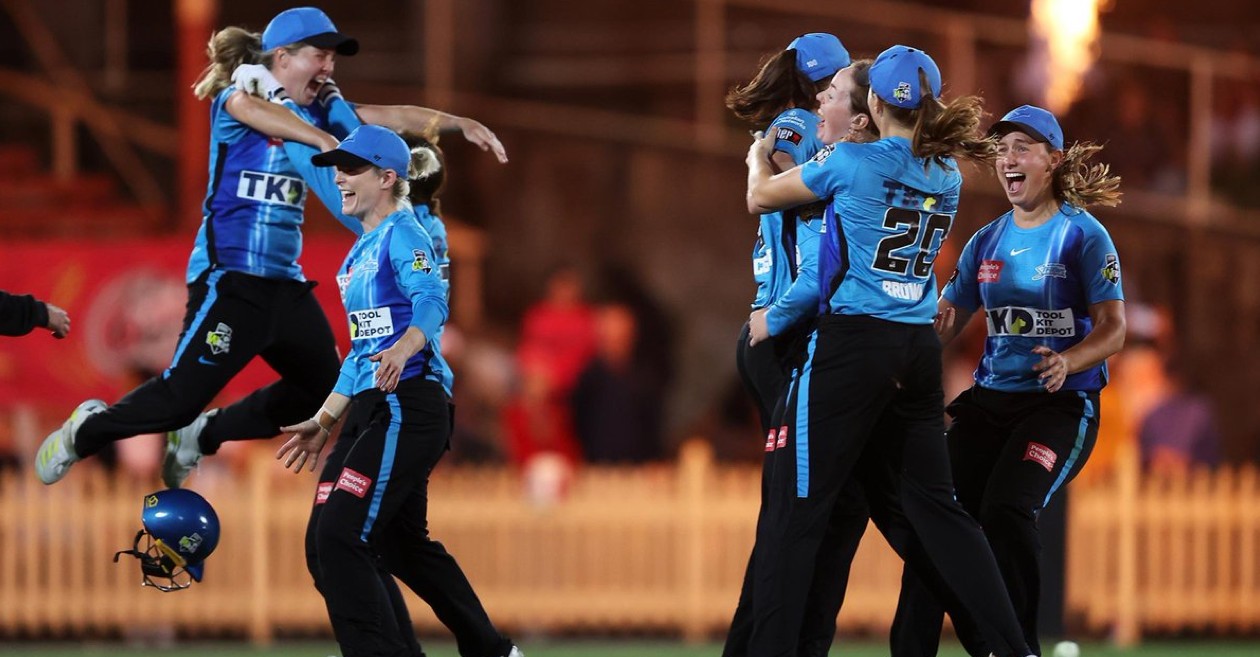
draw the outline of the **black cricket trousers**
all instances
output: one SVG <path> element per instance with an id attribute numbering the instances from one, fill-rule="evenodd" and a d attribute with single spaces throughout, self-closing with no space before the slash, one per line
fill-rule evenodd
<path id="1" fill-rule="evenodd" d="M 330 325 L 312 291 L 315 283 L 283 279 L 268 279 L 237 272 L 210 270 L 190 285 L 182 333 L 170 368 L 137 387 L 109 408 L 84 420 L 76 436 L 76 450 L 81 458 L 97 453 L 109 443 L 137 435 L 173 431 L 190 424 L 239 371 L 258 355 L 281 376 L 280 380 L 259 389 L 219 412 L 201 434 L 202 453 L 215 453 L 222 441 L 275 437 L 281 427 L 312 417 L 336 382 L 340 363 Z"/>
<path id="2" fill-rule="evenodd" d="M 432 471 L 448 447 L 451 427 L 450 403 L 440 383 L 415 377 L 402 381 L 393 393 L 371 390 L 356 394 L 340 436 L 323 468 L 307 530 L 306 546 L 308 567 L 326 603 L 332 625 L 344 657 L 410 656 L 411 648 L 401 639 L 400 620 L 395 615 L 396 605 L 379 574 L 378 554 L 387 568 L 432 607 L 437 618 L 453 632 L 463 657 L 502 657 L 511 650 L 511 641 L 496 630 L 460 566 L 439 542 L 430 539 L 427 527 L 427 484 Z"/>
<path id="3" fill-rule="evenodd" d="M 819 329 L 807 347 L 808 358 L 788 411 L 787 458 L 775 458 L 764 517 L 758 531 L 754 571 L 755 618 L 748 653 L 760 657 L 794 655 L 820 545 L 840 492 L 869 448 L 878 458 L 857 475 L 884 479 L 883 494 L 867 495 L 877 525 L 906 562 L 929 575 L 934 571 L 976 620 L 994 652 L 1001 657 L 1029 655 L 995 561 L 979 525 L 955 499 L 944 435 L 940 342 L 931 325 L 910 325 L 864 316 L 827 316 L 820 318 Z M 873 436 L 879 426 L 896 427 Z"/>
<path id="4" fill-rule="evenodd" d="M 1095 444 L 1099 425 L 1099 395 L 1097 391 L 1007 392 L 989 389 L 976 385 L 960 394 L 947 409 L 953 420 L 948 431 L 950 457 L 959 501 L 981 523 L 993 551 L 1031 652 L 1041 654 L 1037 622 L 1041 592 L 1041 542 L 1038 527 L 1039 514 L 1082 469 Z M 943 611 L 939 602 L 912 572 L 904 573 L 901 596 L 891 636 L 894 657 L 930 657 L 937 653 Z"/>
<path id="5" fill-rule="evenodd" d="M 869 514 L 864 496 L 856 481 L 845 487 L 835 507 L 819 550 L 815 566 L 815 576 L 798 639 L 797 654 L 803 657 L 826 657 L 835 637 L 837 616 L 843 603 L 852 561 L 868 524 Z M 745 323 L 740 333 L 736 354 L 737 368 L 745 387 L 758 406 L 762 424 L 762 432 L 766 437 L 761 484 L 762 504 L 759 510 L 758 525 L 763 521 L 767 489 L 771 482 L 772 461 L 783 454 L 779 444 L 780 435 L 786 440 L 787 430 L 784 414 L 790 387 L 804 359 L 804 342 L 808 335 L 794 332 L 749 346 L 749 325 Z M 740 595 L 723 648 L 722 657 L 743 657 L 748 654 L 748 641 L 752 631 L 754 615 L 753 569 L 756 558 L 755 544 L 746 568 Z"/>

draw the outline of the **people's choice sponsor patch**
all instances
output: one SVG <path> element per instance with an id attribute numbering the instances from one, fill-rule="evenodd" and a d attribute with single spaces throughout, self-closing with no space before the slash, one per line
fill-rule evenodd
<path id="1" fill-rule="evenodd" d="M 342 470 L 337 481 L 334 490 L 344 490 L 360 498 L 365 497 L 372 483 L 372 479 L 347 467 Z"/>
<path id="2" fill-rule="evenodd" d="M 1057 460 L 1057 454 L 1049 448 L 1041 444 L 1030 441 L 1027 445 L 1025 454 L 1023 460 L 1036 462 L 1043 467 L 1049 472 L 1053 470 L 1053 467 Z"/>

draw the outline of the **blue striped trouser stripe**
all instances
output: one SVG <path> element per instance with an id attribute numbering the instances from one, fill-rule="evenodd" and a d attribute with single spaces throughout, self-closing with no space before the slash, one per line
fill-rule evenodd
<path id="1" fill-rule="evenodd" d="M 809 396 L 812 368 L 818 336 L 816 331 L 811 335 L 807 348 L 807 357 L 801 369 L 799 389 L 797 397 L 795 436 L 797 487 L 797 498 L 805 498 L 809 496 L 810 473 L 809 464 Z"/>
<path id="2" fill-rule="evenodd" d="M 193 320 L 178 345 L 169 367 L 163 373 L 163 379 L 168 378 L 171 371 L 179 361 L 193 338 L 201 333 L 202 326 L 209 311 L 217 300 L 218 295 L 217 284 L 225 272 L 217 269 L 210 272 L 207 281 L 207 293 Z"/>
<path id="3" fill-rule="evenodd" d="M 1073 447 L 1062 467 L 1058 476 L 1043 500 L 1043 508 L 1048 505 L 1054 493 L 1058 490 L 1069 475 L 1084 446 L 1085 438 L 1088 428 L 1089 422 L 1095 415 L 1093 404 L 1085 391 L 1077 391 L 1078 396 L 1082 399 L 1084 405 L 1082 415 Z"/>
<path id="4" fill-rule="evenodd" d="M 376 483 L 360 537 L 365 543 L 368 539 L 370 533 L 379 514 L 384 494 L 389 483 L 395 458 L 402 421 L 402 411 L 396 394 L 387 394 L 386 400 L 390 407 L 391 413 L 391 418 L 385 434 L 385 441 Z"/>

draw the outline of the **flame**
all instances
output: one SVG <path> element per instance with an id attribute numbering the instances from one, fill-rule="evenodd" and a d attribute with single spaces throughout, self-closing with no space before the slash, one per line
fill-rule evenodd
<path id="1" fill-rule="evenodd" d="M 1039 63 L 1043 68 L 1040 78 L 1045 81 L 1043 102 L 1047 108 L 1056 113 L 1066 111 L 1079 95 L 1083 79 L 1098 55 L 1099 13 L 1110 9 L 1111 0 L 1032 0 L 1030 26 L 1035 48 L 1043 53 Z"/>

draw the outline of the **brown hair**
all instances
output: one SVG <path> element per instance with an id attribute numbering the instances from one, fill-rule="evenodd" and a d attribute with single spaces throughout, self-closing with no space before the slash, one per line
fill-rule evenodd
<path id="1" fill-rule="evenodd" d="M 206 54 L 210 62 L 193 85 L 194 94 L 200 99 L 211 98 L 232 84 L 231 76 L 237 67 L 243 64 L 261 64 L 270 68 L 274 60 L 274 51 L 263 52 L 260 33 L 251 32 L 239 27 L 232 26 L 223 29 L 212 36 L 207 46 Z M 282 47 L 292 54 L 308 44 L 299 42 Z"/>
<path id="2" fill-rule="evenodd" d="M 951 157 L 970 160 L 991 167 L 996 159 L 996 139 L 982 137 L 979 129 L 983 115 L 983 99 L 978 96 L 966 96 L 954 99 L 947 103 L 932 95 L 926 73 L 920 69 L 920 89 L 924 90 L 920 105 L 917 109 L 902 108 L 886 103 L 885 108 L 891 118 L 904 125 L 913 125 L 912 153 L 917 157 L 926 158 L 943 167 L 947 167 L 946 158 Z"/>
<path id="3" fill-rule="evenodd" d="M 1119 176 L 1110 175 L 1109 165 L 1102 163 L 1089 164 L 1093 155 L 1102 150 L 1104 146 L 1089 142 L 1075 142 L 1064 151 L 1063 159 L 1052 175 L 1053 190 L 1057 198 L 1079 208 L 1086 208 L 1092 205 L 1099 205 L 1113 207 L 1120 203 L 1122 194 L 1119 189 L 1121 180 Z"/>
<path id="4" fill-rule="evenodd" d="M 850 101 L 851 111 L 857 114 L 865 114 L 869 119 L 865 130 L 873 140 L 879 137 L 879 127 L 874 123 L 868 101 L 868 94 L 870 87 L 869 71 L 873 61 L 869 59 L 860 59 L 852 62 L 850 66 L 853 70 L 854 87 L 850 92 Z"/>
<path id="5" fill-rule="evenodd" d="M 798 70 L 796 63 L 796 51 L 792 49 L 779 52 L 764 59 L 757 74 L 747 85 L 731 89 L 726 96 L 725 104 L 738 118 L 758 126 L 767 125 L 786 109 L 792 107 L 808 110 L 816 109 L 818 103 L 816 94 L 829 83 L 830 77 L 816 83 Z"/>

